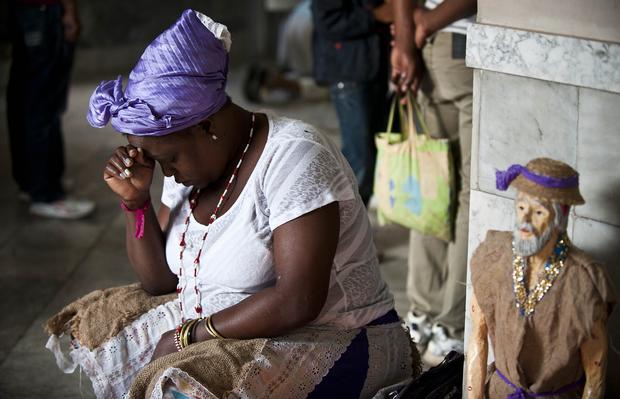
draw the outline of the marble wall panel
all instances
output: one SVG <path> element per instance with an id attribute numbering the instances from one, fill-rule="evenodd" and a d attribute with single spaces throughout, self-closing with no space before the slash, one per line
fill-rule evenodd
<path id="1" fill-rule="evenodd" d="M 478 169 L 479 153 L 479 128 L 480 124 L 479 121 L 481 101 L 481 86 L 480 82 L 485 71 L 477 69 L 473 70 L 473 87 L 472 110 L 472 129 L 471 152 L 471 160 L 470 187 L 473 191 L 479 189 Z"/>
<path id="2" fill-rule="evenodd" d="M 579 116 L 577 158 L 577 164 L 580 175 L 580 184 L 582 194 L 586 200 L 586 204 L 575 208 L 577 215 L 620 226 L 620 204 L 617 197 L 620 192 L 620 94 L 611 93 L 587 89 L 579 89 Z"/>
<path id="3" fill-rule="evenodd" d="M 513 196 L 512 191 L 500 192 L 495 189 L 495 169 L 504 169 L 514 163 L 526 164 L 532 158 L 545 156 L 563 161 L 574 166 L 576 161 L 578 106 L 578 88 L 571 86 L 558 84 L 486 71 L 481 76 L 479 128 L 479 140 L 477 173 L 480 190 L 504 196 Z"/>
<path id="4" fill-rule="evenodd" d="M 474 251 L 477 247 L 484 239 L 488 230 L 511 230 L 513 223 L 513 200 L 475 190 L 472 190 L 470 200 L 470 220 L 469 225 L 468 264 Z M 468 343 L 471 330 L 471 319 L 470 314 L 467 310 L 465 321 L 465 332 L 464 336 L 466 346 Z M 471 306 L 470 302 L 472 289 L 469 269 L 468 267 L 466 309 L 470 309 Z M 489 359 L 489 363 L 493 360 L 492 348 L 490 348 Z"/>
<path id="5" fill-rule="evenodd" d="M 466 64 L 471 67 L 560 83 L 620 93 L 620 44 L 553 35 L 523 30 L 480 24 L 472 24 L 468 30 Z"/>
<path id="6" fill-rule="evenodd" d="M 494 25 L 508 26 L 528 30 L 553 33 L 568 36 L 581 37 L 613 42 L 620 42 L 620 31 L 617 26 L 620 18 L 620 0 L 592 0 L 585 2 L 581 0 L 544 1 L 536 0 L 478 0 L 478 22 L 486 23 Z"/>
<path id="7" fill-rule="evenodd" d="M 616 296 L 620 295 L 620 266 L 619 262 L 620 256 L 620 227 L 615 226 L 584 218 L 576 218 L 574 227 L 573 242 L 580 248 L 586 251 L 595 259 L 603 262 L 609 274 L 616 289 Z M 613 398 L 620 398 L 620 381 L 617 377 L 620 369 L 620 307 L 617 306 L 608 322 L 609 343 L 610 341 L 607 377 L 607 388 L 606 397 Z"/>
<path id="8" fill-rule="evenodd" d="M 514 200 L 505 198 L 472 189 L 470 199 L 469 237 L 468 252 L 468 260 L 470 260 L 473 253 L 477 247 L 484 239 L 488 230 L 512 230 L 514 223 Z"/>

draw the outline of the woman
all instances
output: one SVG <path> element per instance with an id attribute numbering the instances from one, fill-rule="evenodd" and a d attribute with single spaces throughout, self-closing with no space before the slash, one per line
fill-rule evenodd
<path id="1" fill-rule="evenodd" d="M 91 98 L 88 121 L 97 128 L 110 123 L 127 137 L 129 145 L 118 148 L 105 165 L 104 180 L 119 197 L 127 215 L 127 251 L 144 290 L 154 296 L 177 291 L 178 299 L 156 308 L 129 324 L 115 337 L 92 351 L 82 350 L 80 359 L 100 396 L 122 396 L 132 386 L 129 397 L 159 397 L 172 390 L 194 397 L 370 397 L 381 387 L 408 378 L 414 371 L 408 337 L 393 309 L 393 299 L 379 273 L 369 222 L 351 171 L 335 146 L 309 125 L 293 120 L 249 112 L 230 102 L 225 90 L 230 38 L 225 26 L 189 9 L 147 48 L 133 71 L 123 94 L 120 79 L 100 84 Z M 156 213 L 150 205 L 150 189 L 155 163 L 159 163 L 165 176 L 161 207 Z"/>

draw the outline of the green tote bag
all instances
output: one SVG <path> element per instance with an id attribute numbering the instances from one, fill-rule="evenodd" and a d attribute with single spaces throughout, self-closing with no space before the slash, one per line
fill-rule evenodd
<path id="1" fill-rule="evenodd" d="M 390 109 L 387 131 L 378 133 L 375 138 L 377 153 L 374 187 L 374 193 L 378 206 L 378 217 L 380 224 L 396 223 L 425 234 L 449 241 L 452 237 L 452 207 L 454 195 L 454 178 L 453 163 L 448 139 L 431 138 L 420 111 L 418 104 L 408 94 L 406 107 L 402 105 L 395 96 Z M 392 132 L 395 109 L 397 104 L 401 118 L 402 133 Z"/>

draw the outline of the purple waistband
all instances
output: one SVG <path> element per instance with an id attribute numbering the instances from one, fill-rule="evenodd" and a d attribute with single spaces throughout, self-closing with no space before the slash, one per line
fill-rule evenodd
<path id="1" fill-rule="evenodd" d="M 566 385 L 562 387 L 557 390 L 539 393 L 535 393 L 529 392 L 524 389 L 517 386 L 510 381 L 500 370 L 496 368 L 495 370 L 500 378 L 509 386 L 516 391 L 507 396 L 507 399 L 516 399 L 539 398 L 550 397 L 570 392 L 578 389 L 584 385 L 585 381 L 585 375 L 582 375 L 580 379 L 572 383 Z"/>
<path id="2" fill-rule="evenodd" d="M 535 183 L 548 188 L 566 188 L 577 187 L 579 184 L 579 176 L 578 174 L 564 178 L 556 178 L 548 176 L 539 175 L 531 171 L 522 165 L 517 164 L 513 164 L 505 171 L 496 170 L 496 186 L 498 190 L 505 191 L 513 180 L 520 175 Z"/>

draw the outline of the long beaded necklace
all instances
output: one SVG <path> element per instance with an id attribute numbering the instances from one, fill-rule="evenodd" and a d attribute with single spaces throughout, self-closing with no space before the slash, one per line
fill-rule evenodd
<path id="1" fill-rule="evenodd" d="M 194 289 L 196 298 L 195 312 L 202 318 L 201 293 L 198 287 L 198 271 L 200 267 L 200 259 L 203 248 L 211 226 L 217 218 L 220 209 L 224 202 L 228 199 L 227 194 L 234 182 L 241 165 L 250 145 L 253 136 L 255 120 L 255 114 L 251 113 L 251 124 L 248 141 L 232 174 L 226 186 L 219 199 L 217 204 L 210 217 L 201 241 L 198 252 L 193 262 L 193 271 Z M 184 264 L 184 254 L 186 247 L 185 237 L 189 227 L 190 219 L 193 215 L 200 196 L 200 189 L 197 189 L 195 195 L 189 199 L 189 203 L 190 211 L 185 220 L 185 228 L 181 236 L 179 245 L 180 247 L 179 281 L 176 291 L 179 297 L 182 318 L 182 322 L 186 321 L 183 306 L 185 287 L 181 285 L 181 277 L 183 276 Z"/>
<path id="2" fill-rule="evenodd" d="M 524 258 L 516 253 L 514 243 L 512 247 L 513 255 L 513 270 L 512 274 L 513 280 L 513 289 L 515 296 L 516 306 L 522 316 L 530 316 L 534 311 L 535 306 L 539 303 L 552 286 L 554 282 L 564 267 L 564 262 L 566 258 L 570 242 L 566 234 L 562 234 L 558 239 L 552 254 L 546 262 L 540 280 L 529 294 L 524 282 L 525 276 L 526 262 Z"/>

